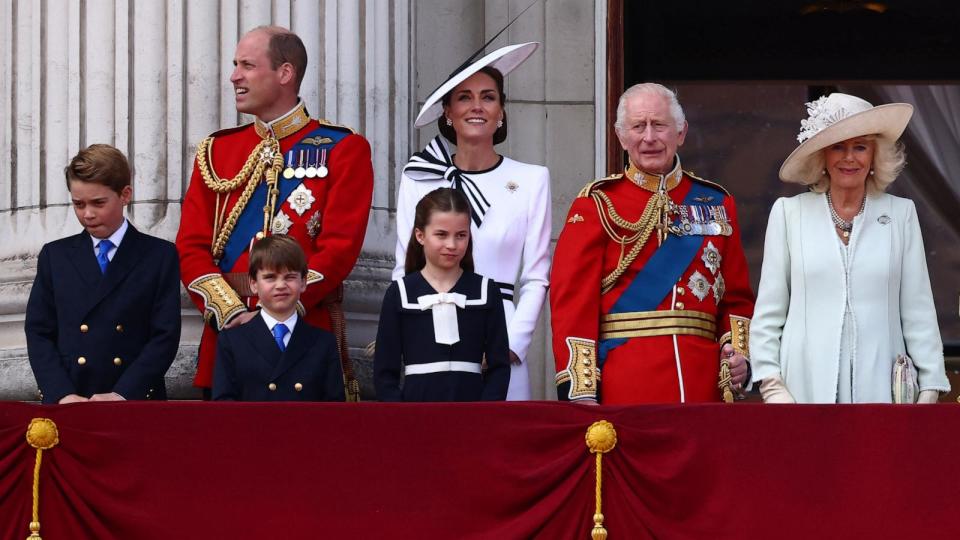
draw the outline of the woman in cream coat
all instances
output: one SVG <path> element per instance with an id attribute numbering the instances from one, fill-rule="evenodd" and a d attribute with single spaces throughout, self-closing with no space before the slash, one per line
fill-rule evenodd
<path id="1" fill-rule="evenodd" d="M 801 122 L 800 145 L 781 166 L 780 179 L 810 185 L 811 192 L 777 200 L 771 211 L 766 236 L 761 278 L 750 336 L 753 381 L 759 382 L 765 403 L 827 403 L 892 402 L 892 365 L 899 355 L 910 355 L 918 371 L 919 402 L 931 403 L 949 389 L 919 223 L 913 202 L 883 192 L 904 166 L 903 146 L 897 142 L 914 110 L 908 103 L 876 106 L 853 96 L 835 93 L 808 104 L 809 118 Z"/>

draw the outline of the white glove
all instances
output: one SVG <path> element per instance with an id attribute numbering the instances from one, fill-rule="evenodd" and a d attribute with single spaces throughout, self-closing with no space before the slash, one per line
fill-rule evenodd
<path id="1" fill-rule="evenodd" d="M 922 390 L 919 394 L 917 402 L 919 404 L 933 404 L 938 402 L 939 396 L 939 392 L 936 390 Z"/>
<path id="2" fill-rule="evenodd" d="M 795 404 L 796 401 L 788 389 L 781 377 L 777 376 L 762 380 L 760 386 L 760 391 L 762 398 L 765 403 L 778 404 Z"/>

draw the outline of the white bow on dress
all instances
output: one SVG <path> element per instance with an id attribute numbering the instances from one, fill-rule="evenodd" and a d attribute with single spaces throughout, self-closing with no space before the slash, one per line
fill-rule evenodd
<path id="1" fill-rule="evenodd" d="M 431 309 L 436 343 L 450 345 L 457 343 L 459 339 L 459 334 L 456 307 L 465 308 L 466 296 L 459 293 L 438 293 L 418 297 L 418 303 L 421 310 Z"/>

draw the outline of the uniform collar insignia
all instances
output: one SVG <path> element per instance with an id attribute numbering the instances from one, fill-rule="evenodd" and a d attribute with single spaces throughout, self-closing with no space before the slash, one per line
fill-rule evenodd
<path id="1" fill-rule="evenodd" d="M 274 137 L 279 140 L 292 135 L 306 126 L 310 119 L 302 100 L 300 100 L 294 108 L 283 116 L 268 123 L 263 122 L 257 118 L 255 122 L 255 129 L 258 135 L 262 138 Z"/>
<path id="2" fill-rule="evenodd" d="M 633 182 L 642 188 L 652 192 L 660 191 L 661 181 L 665 181 L 665 191 L 673 190 L 679 184 L 683 174 L 680 161 L 679 156 L 675 156 L 675 167 L 669 172 L 663 175 L 646 173 L 637 168 L 631 161 L 625 171 L 625 176 Z"/>

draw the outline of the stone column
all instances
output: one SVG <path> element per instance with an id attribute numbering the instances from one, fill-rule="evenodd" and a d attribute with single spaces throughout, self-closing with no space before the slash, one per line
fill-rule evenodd
<path id="1" fill-rule="evenodd" d="M 181 198 L 188 184 L 197 142 L 215 130 L 251 121 L 236 113 L 230 76 L 233 51 L 241 34 L 258 25 L 273 24 L 290 27 L 304 39 L 310 61 L 301 93 L 312 115 L 345 124 L 366 135 L 374 148 L 375 192 L 367 242 L 356 271 L 347 283 L 349 329 L 355 353 L 374 337 L 380 296 L 390 274 L 393 230 L 391 214 L 398 154 L 406 154 L 409 136 L 407 103 L 410 27 L 408 2 L 364 1 L 235 0 L 184 2 L 180 0 L 89 0 L 85 2 L 16 0 L 0 5 L 0 67 L 10 76 L 0 77 L 0 189 L 0 381 L 0 399 L 34 399 L 37 389 L 27 362 L 23 329 L 24 310 L 36 267 L 36 256 L 44 242 L 76 233 L 80 229 L 71 209 L 62 171 L 68 159 L 81 148 L 98 141 L 113 144 L 127 155 L 134 170 L 134 198 L 127 215 L 144 232 L 173 240 L 179 223 Z M 195 397 L 190 385 L 201 322 L 199 314 L 184 296 L 182 349 L 167 379 L 173 397 Z"/>

